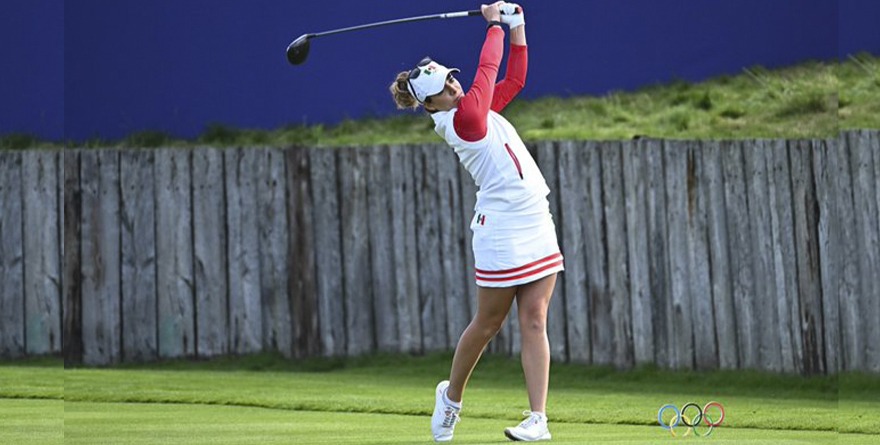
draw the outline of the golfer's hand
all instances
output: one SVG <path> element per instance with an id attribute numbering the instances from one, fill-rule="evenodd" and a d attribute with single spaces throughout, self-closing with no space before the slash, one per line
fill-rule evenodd
<path id="1" fill-rule="evenodd" d="M 501 17 L 500 6 L 505 3 L 503 1 L 499 1 L 490 5 L 481 4 L 481 11 L 483 16 L 487 22 L 497 21 L 501 21 Z"/>
<path id="2" fill-rule="evenodd" d="M 502 23 L 506 24 L 511 30 L 523 25 L 524 25 L 524 11 L 518 4 L 505 2 L 499 6 Z"/>

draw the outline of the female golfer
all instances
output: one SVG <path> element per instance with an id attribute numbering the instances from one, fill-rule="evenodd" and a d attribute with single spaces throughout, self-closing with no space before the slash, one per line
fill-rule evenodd
<path id="1" fill-rule="evenodd" d="M 543 176 L 512 125 L 499 114 L 524 86 L 527 69 L 527 52 L 523 10 L 515 4 L 500 2 L 482 6 L 482 13 L 488 24 L 476 75 L 469 91 L 465 95 L 459 82 L 451 75 L 459 69 L 451 69 L 427 58 L 412 70 L 399 73 L 389 88 L 399 109 L 416 109 L 421 105 L 433 117 L 436 132 L 452 147 L 478 187 L 474 218 L 471 223 L 478 295 L 478 311 L 462 335 L 456 348 L 449 379 L 437 384 L 431 430 L 436 441 L 450 441 L 458 421 L 464 390 L 471 374 L 485 347 L 502 326 L 514 299 L 517 301 L 522 343 L 521 357 L 530 405 L 523 423 L 504 431 L 511 440 L 530 441 L 551 439 L 545 409 L 548 387 L 550 358 L 546 326 L 547 310 L 559 271 L 563 270 L 563 259 L 558 246 L 547 196 L 549 191 Z M 502 22 L 510 27 L 510 55 L 504 80 L 495 84 L 504 47 Z"/>

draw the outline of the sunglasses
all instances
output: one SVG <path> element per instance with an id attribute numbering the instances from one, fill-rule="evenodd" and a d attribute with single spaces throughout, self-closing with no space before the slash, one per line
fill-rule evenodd
<path id="1" fill-rule="evenodd" d="M 422 67 L 429 65 L 433 60 L 429 57 L 424 57 L 417 65 L 417 67 L 412 69 L 409 74 L 408 78 L 411 80 L 418 78 L 422 71 Z"/>

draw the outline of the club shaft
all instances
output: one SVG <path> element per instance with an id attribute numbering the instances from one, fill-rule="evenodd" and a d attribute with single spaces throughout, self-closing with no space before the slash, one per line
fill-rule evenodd
<path id="1" fill-rule="evenodd" d="M 355 26 L 333 30 L 317 33 L 309 34 L 308 37 L 318 37 L 358 30 L 396 24 L 428 20 L 464 17 L 483 14 L 478 10 L 471 10 L 469 11 L 463 11 L 429 15 L 398 19 L 379 22 Z"/>

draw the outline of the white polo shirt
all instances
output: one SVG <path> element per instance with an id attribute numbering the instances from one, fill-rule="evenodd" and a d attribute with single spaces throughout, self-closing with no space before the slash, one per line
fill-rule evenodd
<path id="1" fill-rule="evenodd" d="M 476 212 L 533 214 L 548 212 L 549 204 L 546 198 L 550 191 L 541 172 L 513 126 L 502 115 L 490 110 L 488 114 L 486 136 L 475 142 L 465 141 L 456 134 L 452 121 L 458 108 L 447 111 L 436 112 L 431 115 L 435 123 L 435 130 L 454 150 L 462 164 L 471 175 L 479 188 L 475 208 Z"/>

